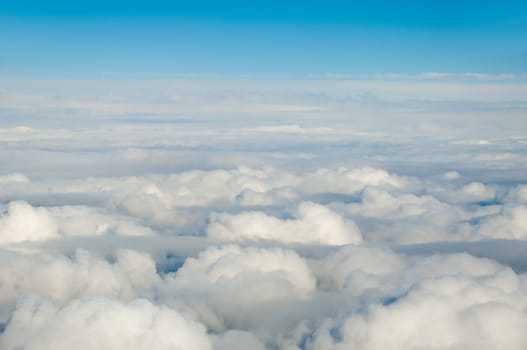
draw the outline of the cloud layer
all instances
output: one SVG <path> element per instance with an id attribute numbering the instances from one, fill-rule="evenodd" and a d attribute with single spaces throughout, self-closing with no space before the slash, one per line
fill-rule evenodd
<path id="1" fill-rule="evenodd" d="M 357 349 L 362 350 L 475 349 L 524 350 L 527 346 L 527 259 L 524 253 L 527 246 L 527 155 L 525 82 L 519 77 L 492 77 L 475 74 L 428 73 L 416 76 L 379 76 L 361 80 L 330 76 L 285 79 L 225 78 L 126 81 L 38 80 L 2 79 L 7 82 L 0 92 L 0 349 L 145 349 L 294 350 Z"/>

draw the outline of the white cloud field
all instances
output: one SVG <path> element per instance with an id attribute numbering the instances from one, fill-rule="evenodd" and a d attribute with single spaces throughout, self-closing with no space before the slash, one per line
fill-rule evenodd
<path id="1" fill-rule="evenodd" d="M 184 349 L 257 350 L 358 349 L 362 350 L 475 349 L 521 350 L 527 347 L 527 87 L 524 77 L 505 75 L 428 73 L 413 76 L 395 75 L 356 77 L 334 75 L 247 77 L 210 76 L 138 77 L 130 80 L 115 76 L 87 79 L 1 78 L 0 87 L 0 346 L 1 350 L 118 349 Z"/>

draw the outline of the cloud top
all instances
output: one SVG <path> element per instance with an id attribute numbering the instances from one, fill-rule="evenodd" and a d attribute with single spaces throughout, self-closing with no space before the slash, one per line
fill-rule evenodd
<path id="1" fill-rule="evenodd" d="M 261 212 L 246 212 L 234 215 L 225 213 L 212 215 L 207 230 L 207 235 L 214 239 L 224 241 L 263 240 L 269 240 L 287 243 L 321 244 L 328 245 L 338 245 L 359 243 L 363 240 L 359 229 L 353 221 L 343 218 L 338 214 L 326 207 L 312 202 L 302 202 L 295 211 L 294 218 L 290 219 L 280 219 Z"/>
<path id="2" fill-rule="evenodd" d="M 161 306 L 157 306 L 144 299 L 126 303 L 109 299 L 95 299 L 77 300 L 62 306 L 38 297 L 28 297 L 18 303 L 0 340 L 1 349 L 12 350 L 21 348 L 38 350 L 51 349 L 78 349 L 82 350 L 109 349 L 163 349 L 206 350 L 214 348 L 203 326 L 195 322 L 186 319 L 174 310 Z"/>

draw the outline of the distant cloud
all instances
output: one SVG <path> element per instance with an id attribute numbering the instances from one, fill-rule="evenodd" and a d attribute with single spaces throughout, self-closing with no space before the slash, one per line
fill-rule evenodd
<path id="1" fill-rule="evenodd" d="M 305 133 L 309 134 L 311 133 L 318 134 L 316 133 L 324 134 L 328 134 L 338 132 L 337 130 L 330 128 L 305 128 L 301 126 L 296 124 L 290 125 L 277 125 L 259 126 L 248 130 L 258 133 L 258 132 L 277 133 Z"/>
<path id="2" fill-rule="evenodd" d="M 18 173 L 12 173 L 14 174 L 0 175 L 0 183 L 25 183 L 29 182 L 29 178 L 26 176 L 22 174 Z"/>
<path id="3" fill-rule="evenodd" d="M 473 72 L 460 73 L 438 72 L 425 72 L 413 75 L 409 74 L 401 74 L 393 73 L 377 74 L 373 76 L 377 79 L 405 79 L 410 80 L 414 79 L 447 80 L 457 80 L 490 81 L 511 81 L 524 79 L 526 77 L 514 74 L 488 74 Z"/>

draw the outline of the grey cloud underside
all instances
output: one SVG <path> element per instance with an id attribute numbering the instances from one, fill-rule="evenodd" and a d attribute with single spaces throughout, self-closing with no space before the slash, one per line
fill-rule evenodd
<path id="1" fill-rule="evenodd" d="M 26 81 L 13 81 L 0 95 L 0 349 L 53 349 L 367 349 L 479 349 L 522 350 L 527 346 L 527 168 L 525 126 L 525 83 L 515 79 L 502 83 L 486 79 L 476 83 L 451 82 L 447 76 L 433 82 L 381 81 L 266 81 L 144 81 L 144 85 L 107 82 L 112 94 L 100 94 L 101 82 L 41 81 L 29 88 Z"/>

